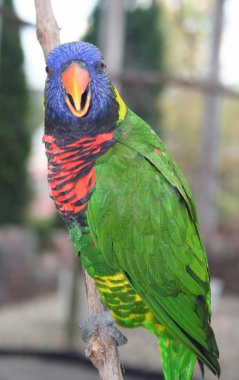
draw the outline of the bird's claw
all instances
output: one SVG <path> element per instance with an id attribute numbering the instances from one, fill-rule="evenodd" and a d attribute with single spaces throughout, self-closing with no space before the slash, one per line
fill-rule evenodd
<path id="1" fill-rule="evenodd" d="M 127 343 L 127 339 L 120 331 L 115 324 L 114 320 L 109 311 L 105 311 L 105 312 L 98 314 L 90 316 L 84 323 L 80 324 L 80 329 L 82 333 L 82 337 L 84 342 L 88 343 L 89 342 L 91 337 L 97 330 L 101 330 L 103 331 L 108 335 L 112 337 L 116 340 L 118 346 L 121 346 Z"/>

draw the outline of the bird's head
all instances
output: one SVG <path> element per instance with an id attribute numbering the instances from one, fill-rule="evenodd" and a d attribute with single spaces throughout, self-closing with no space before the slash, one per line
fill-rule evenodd
<path id="1" fill-rule="evenodd" d="M 58 46 L 49 53 L 46 68 L 47 76 L 45 88 L 45 123 L 46 133 L 58 137 L 67 137 L 71 139 L 79 138 L 85 136 L 93 136 L 98 134 L 112 131 L 116 126 L 117 122 L 122 115 L 122 107 L 125 107 L 117 91 L 114 87 L 109 77 L 107 69 L 99 49 L 93 45 L 85 42 L 73 42 Z"/>

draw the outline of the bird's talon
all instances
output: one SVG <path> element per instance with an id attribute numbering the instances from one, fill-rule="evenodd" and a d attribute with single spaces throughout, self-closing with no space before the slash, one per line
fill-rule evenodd
<path id="1" fill-rule="evenodd" d="M 115 324 L 114 320 L 110 313 L 107 311 L 102 313 L 90 316 L 84 323 L 80 324 L 80 329 L 82 333 L 83 342 L 88 343 L 91 337 L 97 330 L 101 330 L 103 331 L 108 335 L 112 337 L 116 340 L 118 347 L 127 343 L 127 339 L 120 331 Z"/>

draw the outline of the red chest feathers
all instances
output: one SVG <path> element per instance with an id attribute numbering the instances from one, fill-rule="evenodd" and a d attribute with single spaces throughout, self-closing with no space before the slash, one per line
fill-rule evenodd
<path id="1" fill-rule="evenodd" d="M 94 165 L 97 158 L 106 152 L 114 143 L 113 135 L 110 133 L 105 133 L 92 138 L 85 137 L 72 143 L 65 145 L 57 143 L 54 137 L 47 135 L 43 135 L 48 161 L 48 173 L 49 193 L 54 202 L 57 209 L 61 216 L 65 219 L 72 220 L 76 220 L 80 214 L 84 213 L 91 195 L 94 189 L 96 180 L 94 169 Z"/>

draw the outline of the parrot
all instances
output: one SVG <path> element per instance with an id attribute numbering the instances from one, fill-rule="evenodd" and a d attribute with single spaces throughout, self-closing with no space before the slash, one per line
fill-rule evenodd
<path id="1" fill-rule="evenodd" d="M 95 282 L 102 300 L 116 325 L 130 328 L 143 327 L 157 337 L 165 380 L 188 380 L 192 378 L 196 361 L 203 370 L 205 364 L 216 376 L 220 377 L 219 352 L 211 324 L 211 298 L 209 269 L 193 197 L 187 181 L 161 140 L 151 127 L 128 107 L 111 80 L 101 51 L 95 46 L 85 41 L 62 43 L 49 52 L 46 62 L 46 80 L 44 94 L 44 133 L 43 138 L 48 164 L 48 178 L 49 192 L 58 212 L 65 222 L 77 256 L 79 256 L 83 266 Z"/>

